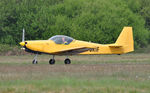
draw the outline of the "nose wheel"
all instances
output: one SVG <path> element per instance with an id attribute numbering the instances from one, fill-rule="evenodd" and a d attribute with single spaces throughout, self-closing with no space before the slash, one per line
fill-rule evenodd
<path id="1" fill-rule="evenodd" d="M 32 64 L 38 64 L 38 61 L 34 59 L 32 62 Z"/>
<path id="2" fill-rule="evenodd" d="M 71 60 L 68 58 L 67 57 L 64 61 L 65 64 L 71 64 Z"/>
<path id="3" fill-rule="evenodd" d="M 38 54 L 39 53 L 37 53 L 34 58 L 32 62 L 32 64 L 38 64 L 37 58 Z"/>

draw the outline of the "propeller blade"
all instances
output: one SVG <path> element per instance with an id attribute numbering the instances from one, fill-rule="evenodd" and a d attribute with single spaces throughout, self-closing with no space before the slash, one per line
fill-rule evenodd
<path id="1" fill-rule="evenodd" d="M 24 46 L 25 42 L 24 43 L 25 39 L 25 31 L 23 27 L 22 39 L 22 42 L 20 42 L 21 47 L 22 46 L 21 50 L 25 50 Z"/>
<path id="2" fill-rule="evenodd" d="M 25 31 L 23 27 L 23 29 L 22 40 L 23 43 L 25 40 Z"/>

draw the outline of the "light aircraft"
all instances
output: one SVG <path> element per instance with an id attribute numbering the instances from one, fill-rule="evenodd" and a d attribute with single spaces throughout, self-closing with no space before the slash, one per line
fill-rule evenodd
<path id="1" fill-rule="evenodd" d="M 26 41 L 24 40 L 25 32 L 23 29 L 22 43 L 21 41 L 20 44 L 25 50 L 25 51 L 36 54 L 33 61 L 32 62 L 33 64 L 37 64 L 38 63 L 37 59 L 37 55 L 43 53 L 53 55 L 53 58 L 49 60 L 49 64 L 55 64 L 55 61 L 54 56 L 57 55 L 76 55 L 74 54 L 83 55 L 91 55 L 108 54 L 122 54 L 134 51 L 134 43 L 133 36 L 132 27 L 124 27 L 121 33 L 115 43 L 111 44 L 100 44 L 94 43 L 78 40 L 76 40 L 70 37 L 63 35 L 59 35 L 53 36 L 47 40 L 36 40 Z M 71 62 L 71 60 L 67 57 L 64 61 L 65 64 L 70 64 Z"/>

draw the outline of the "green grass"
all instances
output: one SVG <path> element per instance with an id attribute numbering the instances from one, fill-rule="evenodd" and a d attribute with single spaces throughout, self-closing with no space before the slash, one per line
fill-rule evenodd
<path id="1" fill-rule="evenodd" d="M 149 87 L 146 85 L 149 85 L 150 82 L 141 81 L 137 81 L 129 80 L 128 81 L 115 79 L 116 78 L 102 78 L 95 80 L 84 79 L 80 79 L 64 77 L 65 78 L 53 78 L 41 80 L 28 80 L 24 81 L 22 80 L 8 81 L 4 81 L 0 84 L 3 86 L 2 92 L 4 93 L 5 91 L 6 93 L 10 91 L 14 92 L 15 90 L 15 93 L 21 93 L 19 92 L 26 93 L 33 93 L 50 92 L 57 92 L 59 93 L 64 91 L 66 93 L 86 93 L 90 92 L 99 93 L 112 93 L 116 92 L 120 93 L 143 93 L 141 92 L 145 93 L 149 91 L 150 91 Z"/>
<path id="2" fill-rule="evenodd" d="M 38 57 L 39 64 L 35 65 L 31 64 L 32 58 L 34 57 L 33 55 L 29 56 L 0 56 L 0 93 L 149 93 L 150 89 L 150 55 L 148 54 L 128 54 L 124 55 L 120 55 L 122 56 L 114 55 L 107 55 L 85 56 L 71 56 L 72 61 L 72 65 L 64 65 L 63 61 L 65 58 L 65 56 L 56 56 L 56 62 L 58 62 L 54 65 L 50 65 L 49 66 L 48 61 L 51 57 L 52 56 L 42 55 Z"/>

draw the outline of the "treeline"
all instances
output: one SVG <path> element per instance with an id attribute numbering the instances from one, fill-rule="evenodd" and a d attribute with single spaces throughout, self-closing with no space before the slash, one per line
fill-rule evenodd
<path id="1" fill-rule="evenodd" d="M 0 44 L 7 44 L 14 45 L 18 44 L 21 40 L 22 36 L 22 29 L 25 28 L 26 32 L 26 37 L 25 35 L 26 40 L 43 39 L 47 39 L 54 35 L 58 35 L 58 34 L 71 36 L 76 39 L 90 41 L 98 43 L 114 43 L 124 26 L 132 26 L 134 31 L 134 36 L 135 44 L 136 48 L 142 47 L 146 47 L 150 41 L 150 0 L 0 0 Z"/>

